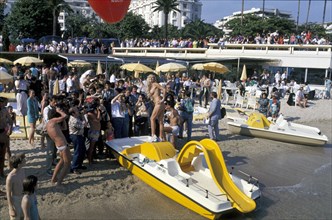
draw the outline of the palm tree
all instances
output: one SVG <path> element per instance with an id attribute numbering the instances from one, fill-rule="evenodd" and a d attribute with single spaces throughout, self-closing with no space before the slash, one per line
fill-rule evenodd
<path id="1" fill-rule="evenodd" d="M 307 28 L 308 20 L 311 6 L 311 0 L 309 0 L 308 3 L 308 7 L 306 21 L 305 27 Z"/>
<path id="2" fill-rule="evenodd" d="M 296 31 L 298 31 L 299 22 L 300 8 L 300 0 L 298 0 L 298 6 L 297 19 Z"/>
<path id="3" fill-rule="evenodd" d="M 324 25 L 326 12 L 326 8 L 327 0 L 324 1 L 324 5 L 323 16 L 322 25 Z"/>
<path id="4" fill-rule="evenodd" d="M 263 9 L 262 17 L 264 20 L 265 12 L 265 0 L 263 0 L 263 7 L 262 11 Z"/>
<path id="5" fill-rule="evenodd" d="M 168 37 L 168 21 L 169 13 L 174 10 L 180 12 L 180 10 L 176 7 L 180 4 L 177 3 L 177 0 L 157 0 L 155 4 L 157 5 L 153 6 L 154 12 L 161 11 L 164 13 L 165 17 L 164 25 L 165 29 L 165 40 L 167 43 Z"/>
<path id="6" fill-rule="evenodd" d="M 68 11 L 72 11 L 72 10 L 68 4 L 68 3 L 65 2 L 65 0 L 50 0 L 49 2 L 48 0 L 49 8 L 52 9 L 53 23 L 53 29 L 52 34 L 55 35 L 56 35 L 56 30 L 57 18 L 59 15 L 59 10 L 58 10 L 61 6 L 64 10 L 65 9 Z"/>

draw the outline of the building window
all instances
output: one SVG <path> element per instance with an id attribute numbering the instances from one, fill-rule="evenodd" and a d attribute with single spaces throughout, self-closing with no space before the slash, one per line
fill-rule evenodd
<path id="1" fill-rule="evenodd" d="M 175 12 L 174 11 L 172 17 L 175 18 L 177 17 L 177 13 Z"/>
<path id="2" fill-rule="evenodd" d="M 183 12 L 183 16 L 187 16 L 187 13 L 185 12 Z"/>
<path id="3" fill-rule="evenodd" d="M 187 9 L 187 4 L 185 2 L 183 5 L 183 9 Z"/>

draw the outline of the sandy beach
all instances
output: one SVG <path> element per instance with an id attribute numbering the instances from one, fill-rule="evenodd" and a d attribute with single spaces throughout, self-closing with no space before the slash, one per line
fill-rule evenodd
<path id="1" fill-rule="evenodd" d="M 318 127 L 330 140 L 325 146 L 319 147 L 305 146 L 242 136 L 232 134 L 227 130 L 226 119 L 220 121 L 222 140 L 219 144 L 224 156 L 227 166 L 239 169 L 259 179 L 263 195 L 259 202 L 257 210 L 246 215 L 235 212 L 225 214 L 222 219 L 332 219 L 331 175 L 332 135 L 332 100 L 315 100 L 309 102 L 309 107 L 305 109 L 287 105 L 284 98 L 281 105 L 281 111 L 286 119 L 308 125 Z M 11 141 L 11 149 L 13 154 L 25 152 L 27 156 L 26 175 L 34 174 L 40 179 L 37 193 L 39 212 L 42 219 L 205 219 L 185 208 L 151 188 L 118 164 L 115 159 L 103 159 L 80 175 L 71 174 L 65 178 L 63 189 L 56 188 L 50 184 L 50 179 L 44 167 L 46 153 L 39 146 L 32 148 L 27 145 L 28 141 L 15 140 Z M 207 125 L 198 122 L 194 124 L 193 139 L 200 140 L 207 137 Z M 4 197 L 0 197 L 0 219 L 9 219 L 7 202 Z M 0 189 L 4 190 L 5 181 L 0 179 Z M 177 148 L 180 148 L 186 143 L 181 139 Z M 6 173 L 10 172 L 6 168 Z"/>

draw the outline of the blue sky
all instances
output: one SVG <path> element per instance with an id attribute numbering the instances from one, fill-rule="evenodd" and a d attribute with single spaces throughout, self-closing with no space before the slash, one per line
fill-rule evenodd
<path id="1" fill-rule="evenodd" d="M 231 15 L 232 13 L 237 11 L 241 11 L 242 5 L 242 0 L 200 0 L 203 4 L 202 9 L 202 18 L 205 22 L 209 23 L 213 23 L 217 20 L 225 16 Z M 265 9 L 278 9 L 282 11 L 286 11 L 292 13 L 292 19 L 296 22 L 297 18 L 298 4 L 298 0 L 265 0 Z M 311 0 L 311 7 L 308 21 L 322 23 L 324 4 L 324 0 Z M 305 23 L 307 14 L 308 6 L 308 0 L 301 0 L 299 22 L 301 24 Z M 244 10 L 248 10 L 252 8 L 263 8 L 263 0 L 244 0 Z M 332 12 L 332 0 L 327 0 L 327 5 L 326 9 L 325 22 L 331 22 L 332 20 L 331 16 Z"/>

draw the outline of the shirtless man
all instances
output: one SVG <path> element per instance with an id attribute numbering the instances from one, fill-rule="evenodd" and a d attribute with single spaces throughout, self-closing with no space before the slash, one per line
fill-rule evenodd
<path id="1" fill-rule="evenodd" d="M 95 108 L 97 109 L 88 109 L 87 117 L 90 128 L 88 133 L 88 137 L 90 141 L 90 145 L 87 154 L 88 160 L 90 166 L 93 162 L 93 155 L 95 148 L 96 142 L 99 140 L 101 128 L 101 123 L 100 121 L 101 117 L 101 113 L 99 108 Z"/>
<path id="2" fill-rule="evenodd" d="M 177 110 L 174 109 L 175 102 L 171 100 L 167 100 L 166 103 L 166 109 L 168 112 L 166 115 L 168 118 L 170 122 L 169 124 L 164 126 L 164 130 L 167 134 L 168 133 L 172 134 L 170 140 L 174 147 L 176 146 L 176 137 L 178 136 L 179 132 L 179 125 L 178 127 L 180 117 Z"/>
<path id="3" fill-rule="evenodd" d="M 53 118 L 49 120 L 46 126 L 46 129 L 49 136 L 54 142 L 56 147 L 57 148 L 60 155 L 60 160 L 57 164 L 53 173 L 52 179 L 51 182 L 55 184 L 56 183 L 58 187 L 59 186 L 61 185 L 64 178 L 69 171 L 71 162 L 71 158 L 70 151 L 69 147 L 68 147 L 66 139 L 61 129 L 61 127 L 59 123 L 63 122 L 67 117 L 66 113 L 63 112 L 60 108 L 56 108 L 56 112 L 61 115 L 58 117 Z M 59 177 L 57 177 L 58 175 L 59 173 Z"/>
<path id="4" fill-rule="evenodd" d="M 158 139 L 155 133 L 156 133 L 156 119 L 158 119 L 160 135 L 159 138 L 163 141 L 165 141 L 164 134 L 164 125 L 163 121 L 164 113 L 165 108 L 164 99 L 166 95 L 166 89 L 163 87 L 158 83 L 157 83 L 155 75 L 152 74 L 148 76 L 147 81 L 148 89 L 147 93 L 149 98 L 153 101 L 154 105 L 154 106 L 151 117 L 150 116 L 151 128 L 151 141 L 154 142 L 158 141 Z M 163 96 L 162 98 L 161 93 L 161 91 Z"/>
<path id="5" fill-rule="evenodd" d="M 23 181 L 25 177 L 25 172 L 23 168 L 22 168 L 25 164 L 25 156 L 24 154 L 21 154 L 17 155 L 13 155 L 10 159 L 10 163 L 13 168 L 13 169 L 8 175 L 6 181 L 6 188 L 7 196 L 9 211 L 9 215 L 11 220 L 17 219 L 19 220 L 22 216 L 23 218 L 22 212 L 21 205 L 23 190 Z"/>

